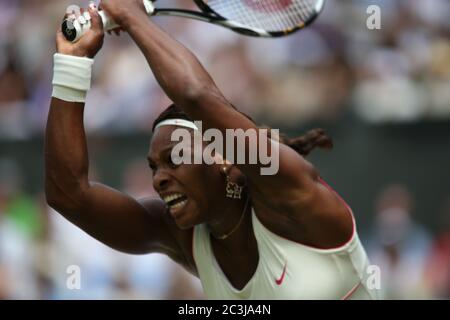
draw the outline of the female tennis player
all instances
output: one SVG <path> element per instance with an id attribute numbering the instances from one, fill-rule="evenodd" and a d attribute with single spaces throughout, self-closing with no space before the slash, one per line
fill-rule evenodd
<path id="1" fill-rule="evenodd" d="M 302 157 L 316 147 L 331 147 L 330 139 L 319 129 L 295 139 L 282 138 L 279 147 L 279 171 L 274 175 L 260 175 L 261 164 L 245 164 L 231 165 L 232 160 L 214 164 L 174 164 L 171 151 L 175 144 L 171 139 L 172 131 L 181 128 L 194 132 L 196 127 L 192 120 L 202 121 L 203 129 L 216 128 L 225 135 L 225 129 L 259 130 L 255 123 L 232 106 L 221 93 L 207 72 L 192 53 L 150 21 L 139 0 L 103 0 L 102 7 L 132 38 L 141 50 L 160 85 L 174 104 L 161 114 L 155 122 L 148 157 L 153 174 L 153 185 L 161 198 L 137 200 L 104 185 L 88 180 L 88 154 L 83 124 L 84 101 L 90 85 L 93 59 L 102 46 L 103 34 L 101 18 L 94 7 L 89 7 L 93 27 L 76 43 L 68 42 L 58 31 L 53 84 L 53 96 L 47 123 L 45 152 L 46 172 L 46 194 L 48 203 L 70 221 L 100 241 L 115 249 L 132 254 L 164 253 L 200 278 L 206 296 L 211 299 L 371 299 L 377 297 L 367 280 L 368 259 L 358 237 L 352 212 L 343 200 L 323 181 L 315 168 Z M 256 143 L 272 150 L 275 140 L 261 138 Z M 248 142 L 245 151 L 250 152 Z"/>

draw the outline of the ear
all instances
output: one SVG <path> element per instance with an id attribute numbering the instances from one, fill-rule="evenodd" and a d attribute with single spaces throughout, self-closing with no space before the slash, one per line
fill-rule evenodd
<path id="1" fill-rule="evenodd" d="M 225 177 L 230 175 L 233 166 L 226 160 L 225 159 L 224 164 L 220 165 L 220 170 L 221 172 Z"/>
<path id="2" fill-rule="evenodd" d="M 236 183 L 241 186 L 246 186 L 247 184 L 247 178 L 238 167 L 229 163 L 225 166 L 224 164 L 222 167 L 222 171 L 225 175 L 229 177 L 231 181 Z"/>
<path id="3" fill-rule="evenodd" d="M 226 159 L 223 156 L 223 155 L 218 152 L 215 152 L 214 157 L 214 159 L 215 163 L 219 165 L 220 171 L 224 176 L 225 176 L 229 175 L 231 168 L 232 164 Z"/>

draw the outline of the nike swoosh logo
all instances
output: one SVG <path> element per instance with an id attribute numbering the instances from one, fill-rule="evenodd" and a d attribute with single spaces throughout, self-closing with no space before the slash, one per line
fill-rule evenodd
<path id="1" fill-rule="evenodd" d="M 280 278 L 279 279 L 275 279 L 275 281 L 277 285 L 281 285 L 284 280 L 286 273 L 287 263 L 286 261 L 284 268 L 283 267 L 283 272 Z"/>

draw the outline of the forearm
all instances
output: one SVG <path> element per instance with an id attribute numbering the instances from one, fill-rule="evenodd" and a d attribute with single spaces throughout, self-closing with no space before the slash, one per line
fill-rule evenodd
<path id="1" fill-rule="evenodd" d="M 57 52 L 54 56 L 53 90 L 45 137 L 45 183 L 47 202 L 59 211 L 70 212 L 79 208 L 80 204 L 83 200 L 84 191 L 88 188 L 88 155 L 83 122 L 84 104 L 91 85 L 93 58 L 103 44 L 103 35 L 101 19 L 93 8 L 89 8 L 92 24 L 91 28 L 80 41 L 74 44 L 67 41 L 61 31 L 57 32 L 56 41 Z"/>
<path id="2" fill-rule="evenodd" d="M 142 51 L 159 84 L 171 100 L 180 107 L 184 107 L 206 92 L 213 94 L 218 91 L 211 77 L 198 60 L 187 48 L 167 34 L 158 27 L 143 13 L 127 19 L 124 27 Z"/>
<path id="3" fill-rule="evenodd" d="M 84 103 L 80 103 L 68 102 L 53 98 L 51 103 L 46 130 L 45 143 L 45 180 L 46 194 L 48 202 L 56 207 L 60 207 L 65 206 L 69 209 L 73 209 L 80 205 L 80 200 L 84 189 L 88 187 L 88 155 L 83 122 Z"/>

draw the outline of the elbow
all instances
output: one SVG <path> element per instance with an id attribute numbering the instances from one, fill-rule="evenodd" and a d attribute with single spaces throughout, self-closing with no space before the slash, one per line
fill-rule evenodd
<path id="1" fill-rule="evenodd" d="M 68 209 L 64 206 L 62 202 L 59 201 L 55 198 L 51 198 L 47 197 L 46 199 L 47 205 L 55 211 L 61 213 L 68 212 Z"/>
<path id="2" fill-rule="evenodd" d="M 190 84 L 192 85 L 187 86 L 182 95 L 180 100 L 177 104 L 186 108 L 193 108 L 198 109 L 205 106 L 211 106 L 212 102 L 219 99 L 224 100 L 224 99 L 220 91 L 213 85 L 207 85 L 203 84 L 195 85 Z"/>
<path id="3" fill-rule="evenodd" d="M 59 213 L 65 216 L 69 216 L 81 211 L 80 210 L 81 206 L 80 203 L 74 201 L 65 197 L 61 196 L 57 196 L 46 192 L 46 201 L 47 205 Z"/>
<path id="4" fill-rule="evenodd" d="M 46 182 L 45 195 L 47 205 L 53 209 L 58 212 L 65 212 L 69 210 L 68 202 L 65 201 L 61 196 L 61 195 L 56 192 L 54 186 L 51 186 L 47 183 Z"/>
<path id="5" fill-rule="evenodd" d="M 181 91 L 177 98 L 178 99 L 174 99 L 175 104 L 182 107 L 187 109 L 196 107 L 201 103 L 202 99 L 202 98 L 205 94 L 206 88 L 196 86 L 192 85 L 187 85 L 185 89 Z"/>
<path id="6" fill-rule="evenodd" d="M 203 100 L 201 99 L 206 95 L 209 90 L 207 86 L 201 85 L 189 85 L 184 92 L 183 96 L 186 101 L 190 103 L 194 103 L 194 104 L 198 103 Z"/>
<path id="7" fill-rule="evenodd" d="M 81 196 L 83 192 L 72 189 L 66 188 L 57 184 L 50 179 L 47 178 L 45 184 L 45 195 L 47 204 L 52 208 L 57 211 L 61 213 L 68 214 L 79 211 L 82 205 Z"/>
<path id="8" fill-rule="evenodd" d="M 52 183 L 51 183 L 49 178 L 47 177 L 46 176 L 45 185 L 45 195 L 46 203 L 52 208 L 56 210 L 59 210 L 56 208 L 59 208 L 61 202 L 58 198 L 56 190 L 56 186 Z"/>

